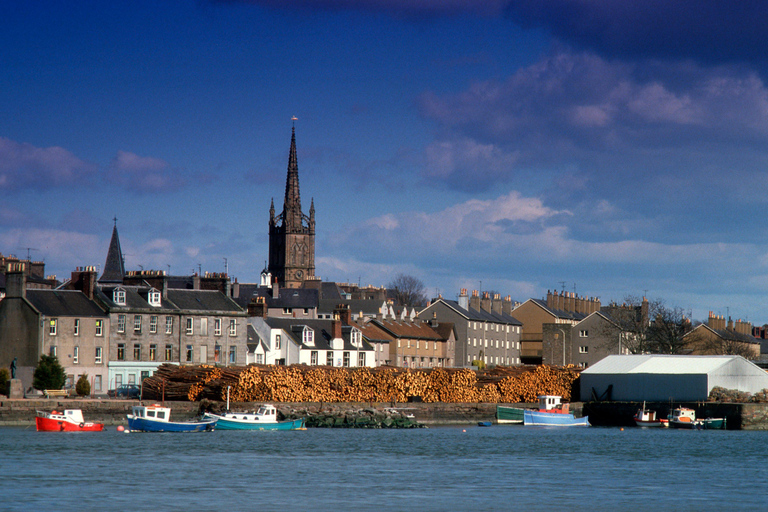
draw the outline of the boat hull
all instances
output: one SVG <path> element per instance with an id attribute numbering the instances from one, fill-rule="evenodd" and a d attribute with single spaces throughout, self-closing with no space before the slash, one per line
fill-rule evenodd
<path id="1" fill-rule="evenodd" d="M 548 413 L 531 410 L 524 410 L 524 426 L 555 426 L 559 427 L 582 426 L 589 426 L 588 417 L 576 418 L 572 414 L 554 413 Z"/>
<path id="2" fill-rule="evenodd" d="M 497 419 L 497 423 L 502 424 L 523 424 L 524 420 L 524 409 L 515 407 L 497 406 L 496 411 Z"/>
<path id="3" fill-rule="evenodd" d="M 220 430 L 301 430 L 305 428 L 305 418 L 278 422 L 261 422 L 230 418 L 210 413 L 206 413 L 202 419 L 210 419 L 216 421 L 216 428 Z"/>
<path id="4" fill-rule="evenodd" d="M 194 432 L 212 432 L 216 425 L 216 420 L 209 420 L 198 422 L 181 422 L 159 421 L 142 418 L 136 418 L 128 414 L 128 430 L 132 432 L 185 432 L 189 433 Z"/>
<path id="5" fill-rule="evenodd" d="M 665 420 L 642 420 L 635 418 L 635 422 L 638 427 L 649 428 L 665 428 L 669 426 L 669 421 Z"/>
<path id="6" fill-rule="evenodd" d="M 104 431 L 104 425 L 100 423 L 94 423 L 88 422 L 76 423 L 59 419 L 48 418 L 37 416 L 36 419 L 36 431 L 59 432 L 59 431 L 76 432 L 83 432 Z"/>

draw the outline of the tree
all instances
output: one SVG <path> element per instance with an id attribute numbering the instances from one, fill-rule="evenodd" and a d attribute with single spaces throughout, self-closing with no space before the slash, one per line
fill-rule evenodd
<path id="1" fill-rule="evenodd" d="M 691 323 L 681 307 L 667 307 L 663 300 L 658 299 L 649 301 L 644 297 L 627 296 L 622 305 L 612 304 L 606 307 L 605 311 L 607 316 L 614 322 L 621 334 L 617 336 L 607 336 L 607 342 L 608 348 L 617 348 L 621 342 L 621 350 L 634 354 L 654 353 L 667 354 L 679 354 L 688 348 L 689 340 L 684 337 L 691 329 Z"/>
<path id="2" fill-rule="evenodd" d="M 66 376 L 64 368 L 60 364 L 56 356 L 42 355 L 33 375 L 33 387 L 39 390 L 51 389 L 54 390 L 62 389 L 66 381 Z"/>
<path id="3" fill-rule="evenodd" d="M 78 379 L 75 388 L 76 392 L 78 396 L 86 396 L 90 395 L 91 388 L 90 383 L 88 379 L 87 374 L 82 374 Z"/>
<path id="4" fill-rule="evenodd" d="M 423 306 L 426 302 L 426 289 L 422 281 L 413 276 L 400 273 L 387 285 L 388 289 L 394 292 L 395 303 L 399 306 Z"/>

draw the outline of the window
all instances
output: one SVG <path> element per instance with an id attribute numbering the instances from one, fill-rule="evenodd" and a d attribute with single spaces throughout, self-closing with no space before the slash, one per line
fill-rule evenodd
<path id="1" fill-rule="evenodd" d="M 588 367 L 588 363 L 586 362 L 581 362 L 577 365 L 581 368 L 586 368 Z"/>
<path id="2" fill-rule="evenodd" d="M 173 317 L 171 316 L 166 316 L 165 323 L 165 333 L 171 335 L 169 334 L 173 334 Z"/>
<path id="3" fill-rule="evenodd" d="M 49 334 L 53 336 L 57 335 L 57 320 L 56 318 L 52 318 L 49 322 Z"/>
<path id="4" fill-rule="evenodd" d="M 581 337 L 588 337 L 588 330 L 580 330 L 579 335 Z"/>
<path id="5" fill-rule="evenodd" d="M 165 360 L 167 361 L 171 361 L 173 357 L 173 345 L 169 344 L 165 344 Z"/>
<path id="6" fill-rule="evenodd" d="M 331 366 L 333 366 L 333 352 L 331 351 L 327 351 L 326 364 L 326 365 Z"/>
<path id="7" fill-rule="evenodd" d="M 186 360 L 187 362 L 191 362 L 193 359 L 193 346 L 191 345 L 187 345 L 186 348 Z"/>
<path id="8" fill-rule="evenodd" d="M 148 301 L 150 305 L 150 306 L 157 307 L 161 306 L 161 294 L 158 290 L 153 289 L 149 292 L 148 297 Z"/>
<path id="9" fill-rule="evenodd" d="M 80 332 L 80 319 L 75 319 L 74 322 L 74 336 L 79 336 Z"/>
<path id="10" fill-rule="evenodd" d="M 102 347 L 96 347 L 95 350 L 95 356 L 94 361 L 97 365 L 102 363 Z"/>
<path id="11" fill-rule="evenodd" d="M 128 384 L 135 384 L 136 382 L 136 376 L 134 373 L 130 373 L 129 375 L 128 373 Z"/>
<path id="12" fill-rule="evenodd" d="M 115 377 L 115 388 L 118 388 L 123 382 L 123 375 L 121 374 L 116 374 Z"/>
<path id="13" fill-rule="evenodd" d="M 134 344 L 134 351 L 133 349 L 134 355 L 134 360 L 139 361 L 141 360 L 141 345 L 139 344 Z"/>
<path id="14" fill-rule="evenodd" d="M 221 318 L 215 318 L 214 321 L 214 335 L 217 336 L 221 336 L 222 332 L 221 331 Z"/>
<path id="15" fill-rule="evenodd" d="M 125 360 L 125 344 L 123 343 L 118 343 L 117 346 L 117 360 Z"/>
<path id="16" fill-rule="evenodd" d="M 151 334 L 157 334 L 158 318 L 157 316 L 151 316 L 150 319 L 150 329 L 149 329 Z"/>
<path id="17" fill-rule="evenodd" d="M 77 346 L 76 345 L 73 349 L 73 364 L 78 364 L 79 362 L 79 347 Z"/>
<path id="18" fill-rule="evenodd" d="M 121 314 L 119 315 L 118 316 L 118 321 L 117 332 L 120 333 L 124 333 L 126 328 L 126 315 L 122 314 Z"/>
<path id="19" fill-rule="evenodd" d="M 346 352 L 343 352 L 343 366 L 345 367 L 349 367 L 350 363 L 350 354 L 348 351 L 344 351 Z"/>
<path id="20" fill-rule="evenodd" d="M 588 346 L 580 346 L 579 349 L 579 353 L 585 354 L 588 353 Z"/>
<path id="21" fill-rule="evenodd" d="M 229 363 L 232 364 L 236 363 L 236 346 L 233 345 L 229 347 Z"/>
<path id="22" fill-rule="evenodd" d="M 201 318 L 200 321 L 200 334 L 204 336 L 208 336 L 208 318 Z"/>
<path id="23" fill-rule="evenodd" d="M 314 333 L 313 329 L 305 328 L 303 332 L 303 343 L 306 344 L 314 344 Z"/>
<path id="24" fill-rule="evenodd" d="M 237 334 L 237 323 L 235 319 L 231 319 L 230 321 L 229 328 L 229 335 L 232 336 L 236 336 Z"/>
<path id="25" fill-rule="evenodd" d="M 263 364 L 264 358 L 263 359 L 263 354 L 257 354 L 256 357 L 256 363 L 259 364 Z"/>
<path id="26" fill-rule="evenodd" d="M 280 336 L 279 334 L 275 336 L 275 350 L 277 350 L 281 349 L 281 334 Z"/>
<path id="27" fill-rule="evenodd" d="M 366 365 L 365 362 L 365 356 L 366 356 L 365 352 L 359 352 L 358 355 L 358 367 L 363 367 Z"/>
<path id="28" fill-rule="evenodd" d="M 310 362 L 311 365 L 317 365 L 318 363 L 318 351 L 311 351 L 310 356 L 311 359 Z"/>
<path id="29" fill-rule="evenodd" d="M 120 288 L 116 288 L 113 292 L 113 302 L 118 305 L 126 305 L 126 293 L 124 289 Z"/>
<path id="30" fill-rule="evenodd" d="M 102 391 L 102 376 L 100 375 L 95 375 L 94 378 L 94 391 Z"/>
<path id="31" fill-rule="evenodd" d="M 149 360 L 151 361 L 155 361 L 156 359 L 157 349 L 157 345 L 155 344 L 150 344 L 149 351 Z"/>
<path id="32" fill-rule="evenodd" d="M 283 314 L 286 315 L 291 315 L 292 313 L 292 308 L 283 308 Z"/>
<path id="33" fill-rule="evenodd" d="M 221 345 L 217 344 L 214 347 L 214 362 L 216 363 L 220 362 L 221 358 Z"/>
<path id="34" fill-rule="evenodd" d="M 134 318 L 134 331 L 140 333 L 141 331 L 142 318 L 141 315 L 135 315 Z"/>
<path id="35" fill-rule="evenodd" d="M 193 318 L 187 318 L 186 321 L 186 335 L 193 335 Z"/>
<path id="36" fill-rule="evenodd" d="M 103 320 L 96 320 L 95 325 L 95 336 L 99 337 L 103 336 Z"/>

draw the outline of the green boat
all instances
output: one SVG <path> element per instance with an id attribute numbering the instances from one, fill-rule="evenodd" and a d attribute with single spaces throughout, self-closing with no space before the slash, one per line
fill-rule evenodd
<path id="1" fill-rule="evenodd" d="M 277 421 L 277 413 L 275 407 L 271 405 L 261 405 L 257 411 L 253 412 L 232 412 L 228 411 L 221 415 L 208 412 L 204 414 L 203 419 L 208 420 L 216 420 L 216 426 L 217 430 L 305 430 L 305 422 L 304 418 L 293 420 L 281 421 Z"/>
<path id="2" fill-rule="evenodd" d="M 500 424 L 523 424 L 524 418 L 524 409 L 521 408 L 504 406 L 497 405 L 496 411 L 497 423 Z"/>

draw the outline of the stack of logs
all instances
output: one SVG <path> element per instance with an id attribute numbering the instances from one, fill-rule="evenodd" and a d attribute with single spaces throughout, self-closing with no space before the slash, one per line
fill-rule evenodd
<path id="1" fill-rule="evenodd" d="M 542 394 L 562 396 L 565 401 L 570 400 L 573 386 L 580 372 L 572 366 L 563 367 L 547 366 L 499 367 L 479 372 L 468 369 L 439 368 L 431 369 L 406 369 L 390 367 L 366 368 L 340 368 L 297 365 L 293 366 L 251 365 L 246 367 L 182 366 L 165 364 L 160 366 L 153 376 L 143 381 L 143 398 L 153 400 L 226 400 L 228 387 L 230 400 L 241 402 L 267 401 L 274 402 L 404 402 L 415 395 L 425 402 L 466 403 L 476 402 L 505 403 L 537 402 L 537 396 Z"/>

